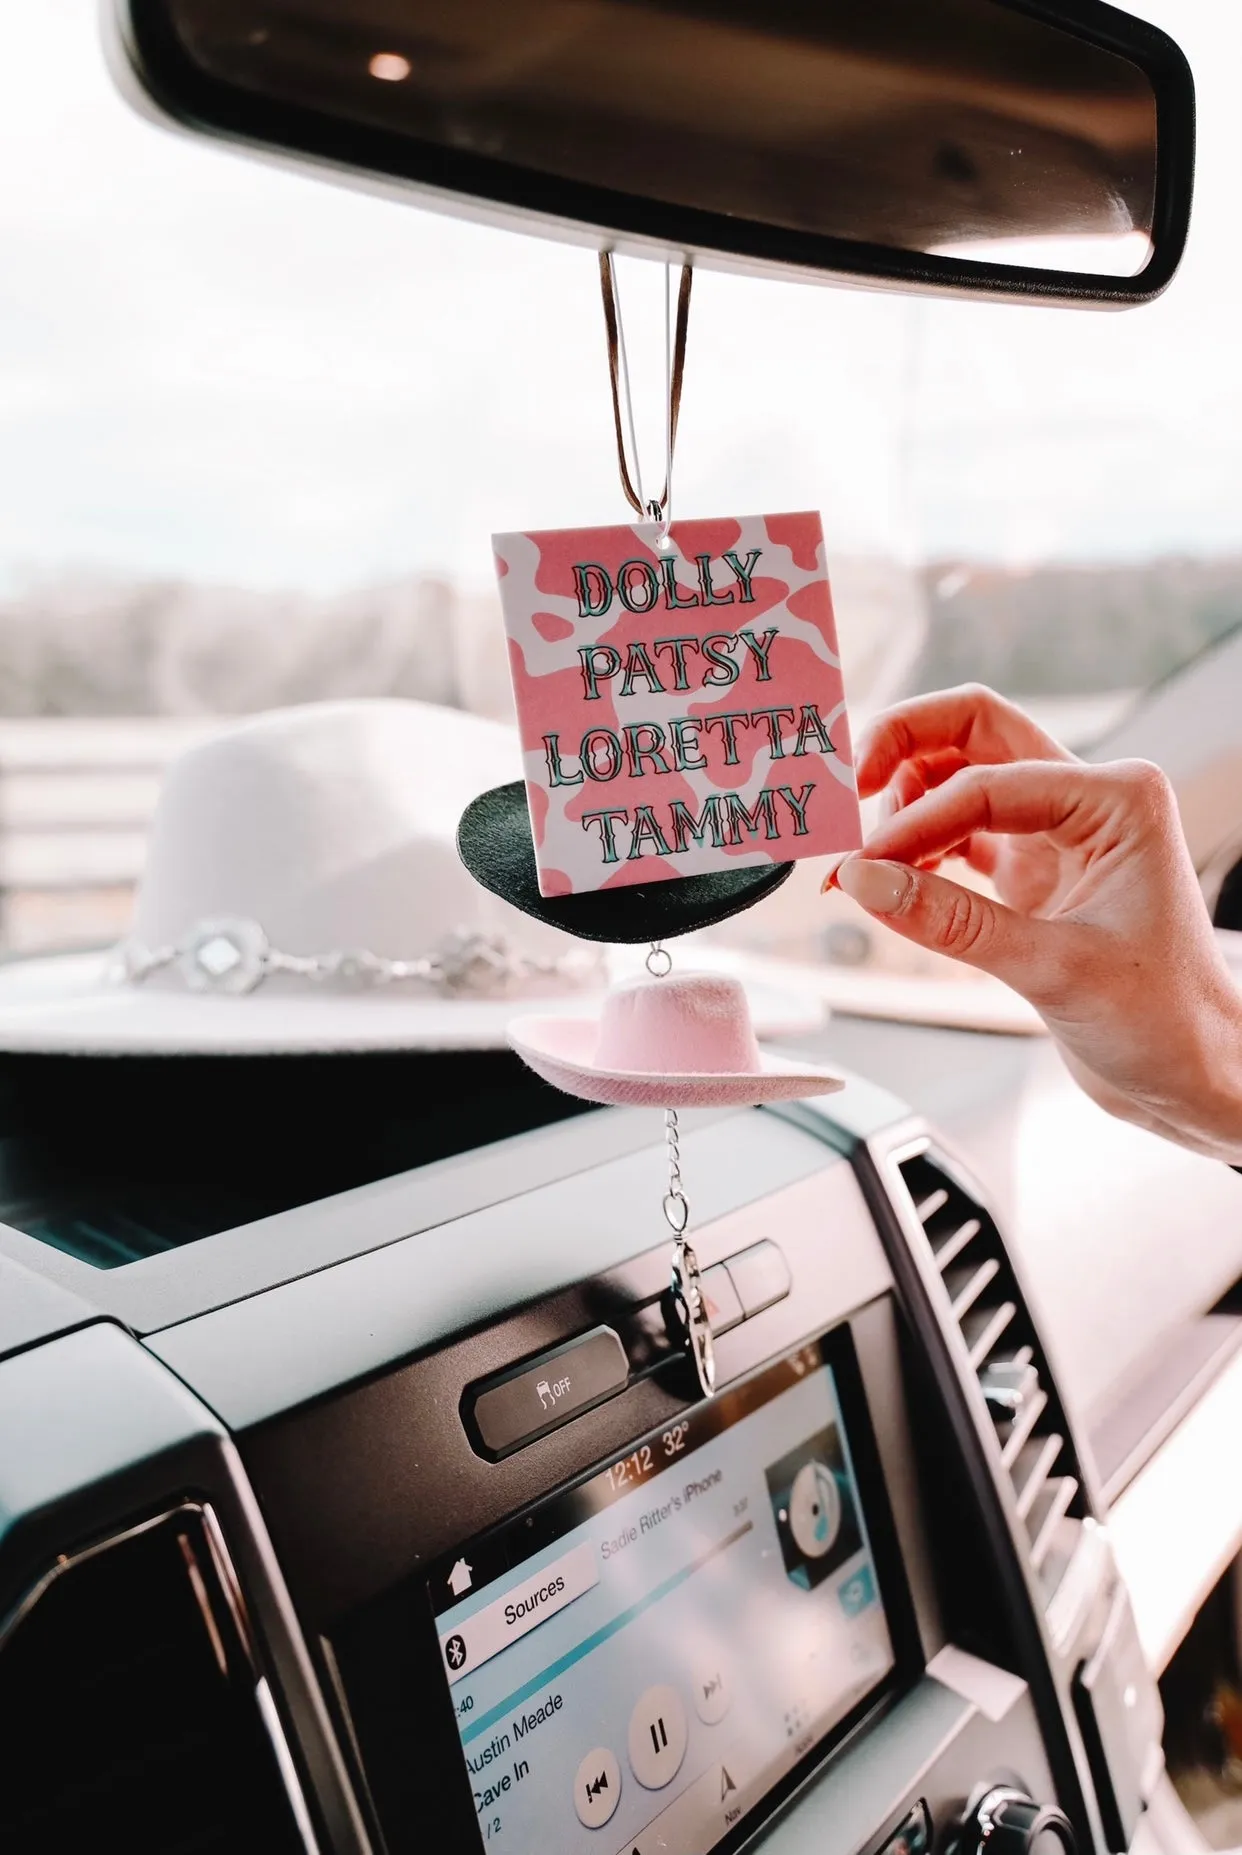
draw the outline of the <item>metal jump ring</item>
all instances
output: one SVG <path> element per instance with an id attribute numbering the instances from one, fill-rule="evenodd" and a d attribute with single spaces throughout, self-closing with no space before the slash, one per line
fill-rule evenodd
<path id="1" fill-rule="evenodd" d="M 678 1190 L 666 1193 L 663 1200 L 663 1213 L 670 1228 L 676 1236 L 681 1236 L 687 1228 L 689 1216 L 688 1200 L 682 1192 Z"/>
<path id="2" fill-rule="evenodd" d="M 672 971 L 673 959 L 668 949 L 657 943 L 652 945 L 646 957 L 646 969 L 651 976 L 662 979 Z"/>

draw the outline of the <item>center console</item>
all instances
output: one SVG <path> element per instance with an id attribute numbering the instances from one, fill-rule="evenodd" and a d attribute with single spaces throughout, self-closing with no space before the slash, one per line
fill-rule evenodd
<path id="1" fill-rule="evenodd" d="M 337 1260 L 116 1342 L 143 1356 L 146 1396 L 170 1400 L 159 1474 L 168 1498 L 192 1499 L 235 1572 L 238 1629 L 268 1690 L 298 1835 L 307 1849 L 514 1855 L 725 1855 L 761 1843 L 775 1855 L 1047 1855 L 1128 1850 L 1160 1768 L 1158 1697 L 1142 1665 L 1083 1457 L 1010 1256 L 980 1194 L 907 1114 L 868 1092 L 846 1090 L 829 1115 L 810 1107 L 691 1116 L 682 1146 L 719 1365 L 716 1395 L 698 1397 L 670 1316 L 666 1244 L 644 1242 L 660 1177 L 657 1117 L 586 1116 L 522 1139 L 520 1176 L 484 1195 L 466 1159 L 387 1182 L 379 1200 L 341 1197 Z M 156 1500 L 115 1465 L 58 1497 L 56 1525 L 65 1539 L 122 1537 Z M 28 1618 L 48 1534 L 27 1531 L 22 1553 L 0 1538 L 0 1566 Z M 103 1378 L 80 1389 L 100 1408 L 115 1394 Z M 81 1334 L 40 1346 L 45 1368 Z"/>
<path id="2" fill-rule="evenodd" d="M 691 1855 L 730 1845 L 913 1672 L 919 1652 L 848 1326 L 801 1347 L 635 1442 L 626 1455 L 439 1561 L 426 1584 L 478 1837 L 520 1854 L 676 1847 Z M 370 1678 L 389 1687 L 402 1671 L 372 1674 L 385 1643 L 362 1646 L 347 1627 L 338 1646 L 361 1697 Z M 362 1735 L 374 1730 L 366 1699 L 360 1699 Z M 377 1766 L 393 1748 L 379 1736 L 373 1752 Z"/>

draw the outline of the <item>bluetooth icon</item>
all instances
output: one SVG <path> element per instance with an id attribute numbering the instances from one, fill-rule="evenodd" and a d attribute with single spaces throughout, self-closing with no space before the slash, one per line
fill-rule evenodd
<path id="1" fill-rule="evenodd" d="M 462 1667 L 467 1657 L 467 1651 L 464 1639 L 460 1634 L 454 1634 L 446 1640 L 444 1650 L 447 1663 L 450 1669 L 456 1671 Z"/>

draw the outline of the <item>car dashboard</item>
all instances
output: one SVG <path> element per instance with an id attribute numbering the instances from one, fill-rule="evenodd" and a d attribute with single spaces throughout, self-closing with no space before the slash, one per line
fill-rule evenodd
<path id="1" fill-rule="evenodd" d="M 682 1156 L 719 1362 L 715 1394 L 698 1396 L 669 1309 L 659 1115 L 613 1108 L 564 1118 L 538 1083 L 522 1129 L 387 1173 L 106 1269 L 11 1225 L 0 1231 L 0 1699 L 8 1773 L 0 1798 L 0 1846 L 47 1852 L 116 1832 L 131 1850 L 502 1851 L 504 1855 L 721 1855 L 760 1844 L 781 1855 L 923 1855 L 934 1850 L 1140 1850 L 1163 1776 L 1161 1705 L 1144 1602 L 1154 1586 L 1124 1507 L 1167 1459 L 1189 1399 L 1227 1372 L 1236 1323 L 1206 1309 L 1238 1274 L 1235 1177 L 1217 1168 L 1200 1262 L 1140 1334 L 1132 1316 L 1110 1351 L 1100 1336 L 1126 1308 L 1120 1250 L 1147 1269 L 1143 1220 L 1128 1220 L 1122 1174 L 1103 1192 L 1083 1135 L 1058 1172 L 1048 1130 L 1071 1110 L 1047 1044 L 839 1022 L 823 1038 L 856 1072 L 829 1101 L 685 1115 Z M 1059 1346 L 1048 1251 L 1021 1239 L 1033 1199 L 1021 1157 L 1043 1133 L 1040 1210 L 1064 1226 L 1084 1280 L 1096 1266 L 1073 1234 L 1086 1206 L 1102 1263 L 1084 1329 Z M 1156 1170 L 1203 1164 L 1144 1140 Z M 1147 1225 L 1165 1229 L 1149 1177 Z"/>

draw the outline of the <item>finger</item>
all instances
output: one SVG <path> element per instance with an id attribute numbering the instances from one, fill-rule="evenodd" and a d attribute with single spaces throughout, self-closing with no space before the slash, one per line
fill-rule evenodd
<path id="1" fill-rule="evenodd" d="M 887 819 L 922 796 L 926 789 L 918 762 L 908 762 L 901 765 L 882 795 L 880 817 Z"/>
<path id="2" fill-rule="evenodd" d="M 1072 756 L 1018 707 L 982 685 L 965 686 L 912 699 L 887 710 L 866 729 L 855 756 L 859 790 L 865 797 L 884 788 L 902 762 L 954 750 L 968 763 L 1002 763 L 1014 760 L 1073 760 Z"/>
<path id="3" fill-rule="evenodd" d="M 894 794 L 896 802 L 888 806 L 888 814 L 911 803 L 925 792 L 945 783 L 953 774 L 969 764 L 959 752 L 952 750 L 902 762 L 886 790 L 886 795 Z"/>
<path id="4" fill-rule="evenodd" d="M 925 792 L 943 783 L 968 763 L 955 751 L 920 758 L 902 763 L 881 795 L 878 814 L 879 821 L 886 821 L 898 811 L 911 804 Z"/>
<path id="5" fill-rule="evenodd" d="M 938 869 L 947 861 L 958 860 L 972 868 L 976 867 L 972 857 L 972 849 L 975 839 L 967 838 L 940 853 L 918 857 L 917 867 L 931 870 Z M 989 875 L 991 870 L 980 870 L 981 874 Z"/>
<path id="6" fill-rule="evenodd" d="M 967 840 L 948 855 L 955 855 L 986 876 L 991 876 L 995 870 L 997 855 L 996 840 L 981 836 Z M 841 852 L 830 859 L 821 881 L 821 893 L 826 893 L 837 887 L 840 868 L 850 853 Z M 946 857 L 932 856 L 919 860 L 919 868 L 935 871 Z"/>
<path id="7" fill-rule="evenodd" d="M 961 847 L 960 854 L 972 870 L 987 877 L 995 876 L 1000 848 L 998 840 L 990 834 L 979 833 L 974 835 Z"/>
<path id="8" fill-rule="evenodd" d="M 1064 964 L 1057 948 L 1084 930 L 1023 917 L 989 898 L 938 875 L 887 861 L 875 861 L 855 852 L 838 869 L 838 887 L 905 938 L 1000 978 L 1038 1007 L 1041 998 L 1054 997 L 1064 981 Z"/>
<path id="9" fill-rule="evenodd" d="M 966 768 L 877 827 L 866 843 L 864 856 L 917 864 L 952 852 L 979 833 L 1026 835 L 1045 833 L 1064 845 L 1083 843 L 1108 810 L 1115 810 L 1125 795 L 1110 769 L 1077 763 L 1038 761 Z"/>
<path id="10" fill-rule="evenodd" d="M 943 784 L 956 773 L 972 763 L 956 748 L 931 754 L 920 756 L 917 761 L 905 764 L 917 767 L 924 790 L 930 790 Z"/>

